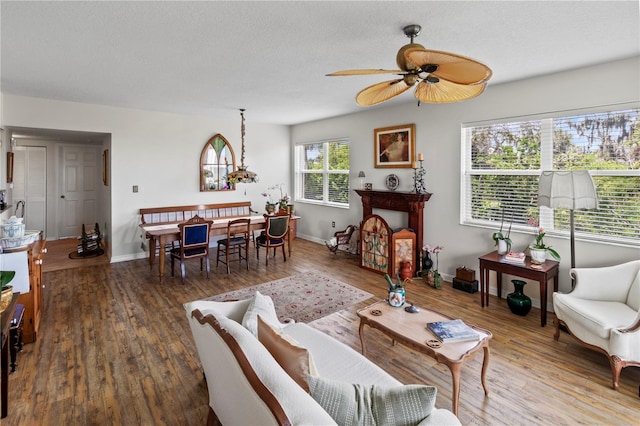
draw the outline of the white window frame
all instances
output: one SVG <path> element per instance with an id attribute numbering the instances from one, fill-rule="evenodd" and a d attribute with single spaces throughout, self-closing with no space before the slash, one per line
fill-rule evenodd
<path id="1" fill-rule="evenodd" d="M 472 176 L 485 175 L 504 175 L 539 176 L 543 170 L 553 170 L 553 131 L 548 130 L 553 127 L 553 119 L 596 113 L 614 112 L 640 108 L 639 103 L 628 103 L 554 113 L 515 117 L 479 122 L 463 123 L 461 127 L 461 151 L 460 224 L 490 229 L 495 232 L 499 229 L 501 224 L 499 220 L 484 220 L 472 218 L 472 206 L 470 205 L 472 197 Z M 528 121 L 540 121 L 543 129 L 542 133 L 540 151 L 540 168 L 524 170 L 489 169 L 472 169 L 471 146 L 471 128 Z M 582 233 L 576 232 L 575 236 L 578 240 L 604 242 L 629 247 L 640 247 L 640 238 L 629 238 L 608 234 Z M 569 238 L 569 231 L 562 229 L 554 229 L 554 210 L 546 207 L 538 207 L 540 226 L 544 228 L 548 236 L 564 238 Z M 629 176 L 640 177 L 640 170 L 590 170 L 590 174 L 594 177 L 601 176 Z M 510 232 L 532 234 L 531 226 L 520 224 L 513 224 Z M 505 226 L 509 225 L 509 218 L 505 216 Z"/>
<path id="2" fill-rule="evenodd" d="M 351 190 L 350 173 L 350 169 L 329 170 L 329 144 L 336 143 L 346 144 L 350 148 L 350 143 L 349 139 L 345 137 L 331 139 L 300 143 L 295 144 L 295 173 L 294 184 L 295 202 L 317 205 L 321 205 L 348 209 L 350 205 L 348 200 L 347 203 L 329 202 L 329 175 L 334 174 L 340 174 L 345 175 L 348 186 L 345 190 L 347 193 L 347 200 L 350 199 L 349 195 Z M 324 156 L 324 162 L 322 170 L 317 170 L 301 169 L 302 160 L 301 157 L 305 146 L 310 145 L 318 145 L 323 144 Z M 322 185 L 323 200 L 313 200 L 303 198 L 303 175 L 310 173 L 318 173 L 323 175 Z"/>

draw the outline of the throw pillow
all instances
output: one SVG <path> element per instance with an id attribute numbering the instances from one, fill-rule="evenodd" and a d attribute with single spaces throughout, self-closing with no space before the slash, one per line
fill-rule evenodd
<path id="1" fill-rule="evenodd" d="M 281 327 L 275 308 L 273 301 L 269 295 L 263 295 L 257 290 L 252 298 L 242 320 L 242 325 L 250 331 L 253 335 L 257 337 L 257 316 L 261 315 L 265 322 L 277 327 Z"/>
<path id="2" fill-rule="evenodd" d="M 261 316 L 257 316 L 258 330 L 258 339 L 288 375 L 309 394 L 309 386 L 307 380 L 308 376 L 318 374 L 310 352 L 289 336 L 284 335 L 280 331 L 275 329 L 263 320 Z"/>
<path id="3" fill-rule="evenodd" d="M 339 425 L 394 425 L 401 426 L 416 425 L 429 416 L 434 406 L 438 388 L 424 385 L 408 385 L 385 388 L 381 386 L 352 384 L 318 377 L 309 377 L 308 381 L 311 395 Z"/>

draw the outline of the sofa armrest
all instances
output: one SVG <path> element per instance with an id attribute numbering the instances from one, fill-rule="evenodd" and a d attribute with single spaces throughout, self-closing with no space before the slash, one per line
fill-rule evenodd
<path id="1" fill-rule="evenodd" d="M 200 310 L 205 315 L 208 313 L 216 312 L 217 314 L 222 315 L 239 323 L 241 323 L 244 315 L 250 303 L 251 299 L 244 299 L 246 300 L 232 301 L 226 301 L 222 302 L 206 300 L 198 300 L 182 304 L 186 312 L 187 318 L 191 318 L 191 313 L 196 309 Z"/>
<path id="2" fill-rule="evenodd" d="M 450 411 L 446 409 L 433 408 L 429 416 L 421 421 L 417 426 L 427 426 L 431 425 L 444 426 L 457 426 L 462 424 L 457 417 Z"/>

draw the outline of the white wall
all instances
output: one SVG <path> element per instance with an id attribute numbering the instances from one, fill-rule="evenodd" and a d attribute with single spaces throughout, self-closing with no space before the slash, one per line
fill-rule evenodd
<path id="1" fill-rule="evenodd" d="M 640 91 L 640 62 L 637 58 L 501 85 L 491 86 L 478 98 L 456 104 L 418 106 L 409 93 L 404 96 L 412 100 L 403 105 L 366 110 L 355 114 L 288 127 L 252 122 L 248 111 L 246 142 L 246 165 L 260 175 L 260 184 L 242 185 L 235 192 L 199 193 L 198 161 L 203 144 L 215 133 L 222 133 L 231 142 L 239 161 L 240 153 L 240 119 L 189 116 L 5 95 L 2 99 L 2 124 L 7 128 L 13 126 L 111 133 L 111 229 L 113 246 L 112 261 L 126 260 L 143 256 L 137 211 L 142 207 L 220 202 L 249 199 L 256 210 L 263 210 L 264 200 L 259 194 L 274 183 L 285 183 L 291 194 L 292 144 L 336 137 L 349 137 L 351 144 L 352 187 L 359 187 L 358 171 L 363 170 L 375 188 L 383 189 L 385 175 L 396 172 L 401 182 L 399 190 L 411 191 L 411 171 L 407 169 L 373 169 L 373 132 L 375 128 L 411 123 L 416 123 L 416 151 L 425 153 L 426 186 L 433 195 L 425 209 L 425 243 L 445 245 L 440 257 L 440 270 L 449 278 L 461 264 L 478 270 L 477 256 L 494 249 L 490 230 L 459 225 L 460 151 L 460 123 L 626 102 L 638 102 Z M 302 216 L 298 230 L 300 236 L 318 241 L 328 239 L 334 232 L 350 223 L 359 223 L 362 217 L 360 198 L 353 191 L 350 210 L 307 205 L 294 201 L 297 214 Z M 577 241 L 576 266 L 598 266 L 639 258 L 640 252 L 635 248 Z M 402 213 L 380 211 L 393 227 L 404 225 L 406 220 Z M 569 240 L 550 238 L 549 243 L 568 259 Z M 568 260 L 561 262 L 560 290 L 569 290 Z M 515 246 L 524 246 L 531 238 L 530 234 L 511 234 Z M 539 294 L 537 285 L 529 285 L 525 290 L 535 301 Z M 504 294 L 513 291 L 507 278 Z M 132 185 L 139 185 L 140 193 L 132 193 Z M 336 228 L 331 228 L 331 221 L 336 221 Z"/>
<path id="2" fill-rule="evenodd" d="M 24 97 L 4 94 L 3 99 L 3 120 L 5 126 L 97 132 L 111 134 L 110 156 L 111 222 L 104 231 L 111 234 L 113 262 L 144 257 L 138 214 L 139 208 L 250 200 L 255 210 L 263 210 L 264 200 L 260 193 L 274 183 L 284 183 L 290 189 L 290 139 L 288 126 L 255 123 L 250 120 L 250 112 L 246 113 L 245 164 L 259 175 L 261 184 L 239 185 L 237 191 L 223 192 L 199 192 L 199 163 L 201 151 L 207 140 L 216 133 L 222 133 L 232 145 L 239 163 L 241 153 L 240 130 L 240 114 L 234 119 L 224 119 L 213 117 L 189 116 Z M 132 185 L 138 185 L 139 193 L 132 193 Z"/>
<path id="3" fill-rule="evenodd" d="M 640 97 L 640 62 L 637 58 L 490 87 L 479 97 L 462 103 L 418 106 L 415 100 L 399 106 L 368 110 L 355 114 L 292 126 L 292 144 L 348 135 L 351 142 L 351 162 L 352 188 L 359 188 L 358 171 L 363 170 L 374 188 L 384 189 L 384 177 L 390 173 L 398 174 L 401 183 L 399 190 L 412 191 L 412 169 L 374 169 L 373 164 L 373 133 L 375 128 L 412 123 L 416 123 L 416 153 L 421 152 L 425 154 L 426 187 L 433 195 L 425 206 L 424 242 L 433 245 L 445 245 L 440 257 L 439 270 L 449 277 L 455 274 L 455 268 L 464 265 L 478 271 L 478 256 L 494 249 L 491 237 L 493 230 L 460 225 L 460 156 L 461 150 L 460 123 L 626 102 L 638 102 Z M 319 240 L 330 238 L 335 230 L 342 229 L 349 223 L 358 224 L 362 218 L 362 208 L 359 196 L 353 191 L 350 198 L 351 209 L 320 208 L 296 202 L 296 210 L 304 219 L 299 223 L 298 233 Z M 640 249 L 576 241 L 576 267 L 605 265 L 640 258 Z M 564 256 L 560 270 L 560 290 L 570 289 L 569 269 L 569 239 L 544 239 Z M 398 213 L 381 210 L 376 212 L 382 216 L 394 227 L 406 224 L 406 217 Z M 532 238 L 532 234 L 512 234 L 514 245 L 524 247 Z M 531 284 L 524 289 L 539 305 L 538 284 Z M 503 290 L 504 295 L 514 290 L 507 276 Z M 495 287 L 495 274 L 491 275 L 491 285 Z M 331 229 L 331 221 L 336 221 L 336 229 Z M 408 92 L 407 98 L 414 99 Z"/>

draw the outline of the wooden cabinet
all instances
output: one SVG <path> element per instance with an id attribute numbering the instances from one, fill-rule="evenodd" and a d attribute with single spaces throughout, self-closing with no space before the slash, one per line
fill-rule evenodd
<path id="1" fill-rule="evenodd" d="M 28 256 L 29 279 L 30 289 L 29 293 L 21 294 L 18 299 L 18 303 L 24 305 L 23 328 L 23 343 L 30 343 L 35 342 L 37 337 L 43 304 L 43 293 L 42 295 L 43 281 L 42 264 L 44 255 L 46 252 L 46 239 L 41 239 L 23 249 L 17 249 L 5 250 L 5 252 L 12 252 L 20 250 L 28 250 Z"/>

